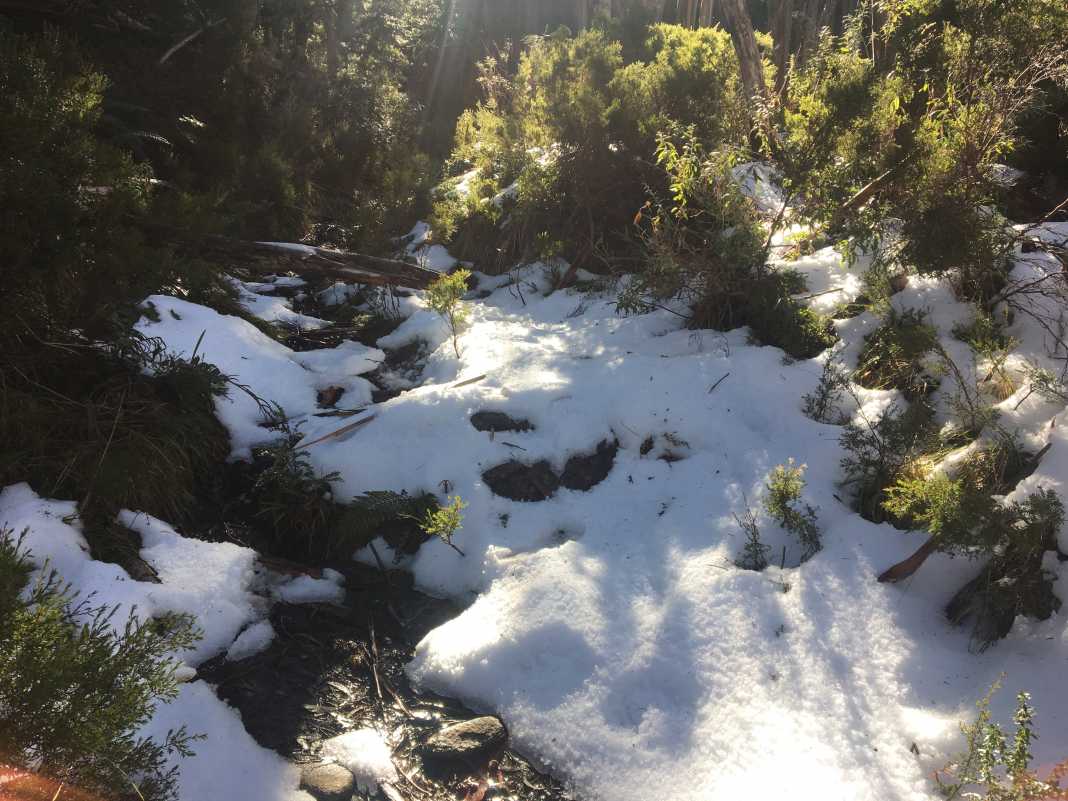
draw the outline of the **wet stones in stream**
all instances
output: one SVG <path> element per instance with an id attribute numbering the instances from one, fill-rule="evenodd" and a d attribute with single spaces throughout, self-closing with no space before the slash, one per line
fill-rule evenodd
<path id="1" fill-rule="evenodd" d="M 558 477 L 547 460 L 542 460 L 529 465 L 513 459 L 483 472 L 482 478 L 494 494 L 517 501 L 530 502 L 545 500 L 551 497 L 560 487 L 587 492 L 605 479 L 612 469 L 618 449 L 618 440 L 601 440 L 593 452 L 570 457 L 566 463 L 563 471 Z"/>
<path id="2" fill-rule="evenodd" d="M 398 348 L 385 350 L 386 357 L 382 364 L 373 371 L 363 376 L 369 380 L 378 388 L 372 392 L 373 402 L 380 403 L 396 397 L 406 390 L 416 386 L 420 380 L 430 351 L 428 344 L 421 339 Z"/>
<path id="3" fill-rule="evenodd" d="M 277 604 L 269 617 L 277 635 L 267 649 L 243 660 L 227 662 L 222 656 L 201 666 L 198 676 L 213 685 L 218 696 L 239 711 L 245 728 L 258 743 L 303 766 L 302 784 L 318 799 L 399 797 L 427 801 L 450 801 L 467 796 L 473 785 L 485 789 L 484 801 L 509 798 L 518 801 L 561 801 L 570 797 L 561 785 L 507 746 L 507 731 L 496 717 L 479 716 L 455 700 L 412 688 L 404 668 L 414 655 L 414 645 L 430 631 L 461 612 L 457 605 L 417 593 L 408 574 L 392 570 L 388 575 L 356 563 L 330 564 L 346 576 L 345 604 Z M 365 795 L 353 791 L 342 769 L 324 767 L 323 742 L 340 734 L 373 727 L 387 738 L 400 777 L 393 792 Z"/>

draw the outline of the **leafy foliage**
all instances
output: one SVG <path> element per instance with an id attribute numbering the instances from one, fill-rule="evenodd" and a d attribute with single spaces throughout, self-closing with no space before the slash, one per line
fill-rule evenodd
<path id="1" fill-rule="evenodd" d="M 464 553 L 451 541 L 454 535 L 463 525 L 463 510 L 467 505 L 460 496 L 454 496 L 449 499 L 449 504 L 427 512 L 420 523 L 422 530 L 432 537 L 437 537 L 462 555 Z"/>
<path id="2" fill-rule="evenodd" d="M 872 31 L 866 13 L 857 13 L 842 35 L 823 34 L 816 55 L 792 75 L 784 109 L 785 137 L 773 147 L 786 172 L 790 191 L 806 197 L 805 214 L 870 251 L 878 246 L 897 267 L 953 276 L 961 293 L 974 298 L 990 297 L 1002 281 L 1012 237 L 998 214 L 991 211 L 997 195 L 991 167 L 1021 144 L 1021 121 L 1068 78 L 1068 59 L 1059 43 L 1068 31 L 1068 13 L 1051 1 L 1037 0 L 1006 4 L 993 0 L 968 0 L 955 4 L 891 0 L 879 4 L 882 20 Z M 882 223 L 890 218 L 902 221 L 893 232 Z"/>
<path id="3" fill-rule="evenodd" d="M 852 490 L 855 508 L 864 518 L 879 523 L 888 519 L 885 503 L 887 489 L 894 484 L 910 464 L 938 447 L 937 437 L 932 430 L 929 410 L 921 404 L 912 404 L 903 410 L 892 404 L 873 421 L 862 414 L 860 421 L 851 421 L 844 428 L 839 441 L 846 454 L 841 461 L 844 477 L 844 484 Z"/>
<path id="4" fill-rule="evenodd" d="M 279 443 L 263 450 L 260 455 L 265 464 L 251 488 L 250 501 L 255 517 L 268 535 L 275 549 L 293 556 L 325 556 L 336 553 L 337 544 L 329 534 L 337 512 L 331 485 L 340 478 L 338 473 L 319 475 L 308 461 L 308 453 L 297 448 L 300 436 L 289 431 L 287 436 Z"/>
<path id="5" fill-rule="evenodd" d="M 131 615 L 124 624 L 115 620 L 116 609 L 80 603 L 55 573 L 46 571 L 23 593 L 30 570 L 29 556 L 8 530 L 0 532 L 0 751 L 11 764 L 110 798 L 162 801 L 177 798 L 176 768 L 167 768 L 169 754 L 189 755 L 192 738 L 183 729 L 169 732 L 162 741 L 137 736 L 160 702 L 170 702 L 179 693 L 174 673 L 179 663 L 173 655 L 193 644 L 199 637 L 188 617 L 174 616 L 144 622 Z"/>
<path id="6" fill-rule="evenodd" d="M 829 358 L 824 364 L 818 386 L 812 393 L 806 393 L 802 398 L 803 404 L 802 409 L 805 415 L 818 422 L 836 424 L 845 422 L 842 412 L 838 409 L 838 404 L 843 394 L 849 386 L 850 379 L 848 374 L 833 358 Z"/>
<path id="7" fill-rule="evenodd" d="M 535 41 L 521 58 L 515 78 L 506 77 L 497 61 L 486 62 L 481 80 L 486 99 L 459 119 L 452 163 L 455 170 L 477 170 L 466 197 L 445 193 L 435 207 L 437 232 L 449 239 L 462 256 L 477 259 L 481 269 L 501 270 L 536 254 L 539 235 L 561 243 L 560 255 L 581 266 L 603 267 L 605 259 L 632 258 L 638 249 L 629 231 L 635 212 L 645 200 L 646 185 L 663 186 L 663 176 L 653 163 L 659 132 L 671 126 L 693 127 L 696 139 L 709 148 L 740 138 L 743 113 L 732 47 L 728 35 L 717 29 L 692 30 L 663 25 L 652 28 L 642 62 L 625 63 L 623 45 L 599 29 L 589 29 L 572 38 L 563 30 Z"/>
<path id="8" fill-rule="evenodd" d="M 429 307 L 444 318 L 449 327 L 456 357 L 461 357 L 458 342 L 459 335 L 468 317 L 468 311 L 461 303 L 461 299 L 468 290 L 467 283 L 471 276 L 470 270 L 462 268 L 448 275 L 443 275 L 432 282 L 427 290 L 427 298 Z"/>
<path id="9" fill-rule="evenodd" d="M 800 289 L 795 272 L 770 270 L 766 265 L 766 241 L 751 204 L 740 192 L 731 174 L 731 155 L 723 151 L 706 153 L 690 129 L 661 135 L 657 157 L 669 181 L 670 201 L 649 201 L 641 212 L 646 268 L 626 285 L 618 301 L 621 312 L 645 311 L 670 299 L 684 300 L 692 306 L 691 326 L 727 329 L 749 324 L 753 336 L 761 343 L 780 347 L 793 357 L 808 358 L 830 346 L 837 339 L 830 322 L 792 297 Z"/>
<path id="10" fill-rule="evenodd" d="M 1043 799 L 1064 799 L 1066 791 L 1060 782 L 1068 773 L 1068 762 L 1057 765 L 1045 780 L 1037 776 L 1032 767 L 1031 744 L 1037 737 L 1030 694 L 1023 691 L 1018 693 L 1013 722 L 1015 730 L 1010 737 L 992 717 L 989 706 L 992 696 L 999 689 L 1000 681 L 977 703 L 978 715 L 974 722 L 962 724 L 961 729 L 966 739 L 966 751 L 936 776 L 941 791 L 946 799 L 973 798 L 988 801 L 1039 801 Z"/>

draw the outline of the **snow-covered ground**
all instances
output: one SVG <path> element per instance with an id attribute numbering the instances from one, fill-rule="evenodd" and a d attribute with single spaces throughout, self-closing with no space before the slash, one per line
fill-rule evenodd
<path id="1" fill-rule="evenodd" d="M 308 449 L 317 469 L 340 472 L 339 499 L 377 489 L 437 491 L 444 481 L 468 503 L 457 552 L 434 540 L 407 563 L 422 589 L 473 602 L 460 616 L 427 635 L 409 669 L 416 682 L 502 715 L 519 747 L 566 780 L 588 801 L 825 798 L 879 801 L 936 798 L 932 775 L 962 746 L 958 725 L 1002 672 L 1006 681 L 992 704 L 996 718 L 1008 722 L 1017 689 L 1032 692 L 1041 737 L 1032 747 L 1040 769 L 1068 756 L 1068 618 L 1063 611 L 1044 623 L 1019 619 L 1008 638 L 980 655 L 970 652 L 968 632 L 947 624 L 940 610 L 979 565 L 938 554 L 902 586 L 877 584 L 876 575 L 917 548 L 923 536 L 866 522 L 841 501 L 839 427 L 815 422 L 802 413 L 802 395 L 814 390 L 827 357 L 791 363 L 778 349 L 749 344 L 746 332 L 690 332 L 667 310 L 620 318 L 612 298 L 551 291 L 544 266 L 530 265 L 517 271 L 520 280 L 481 277 L 490 296 L 473 302 L 457 359 L 443 322 L 416 296 L 405 304 L 406 321 L 380 347 L 424 339 L 432 346 L 422 385 L 369 410 L 372 422 Z M 31 529 L 30 546 L 80 587 L 149 610 L 194 612 L 209 634 L 189 663 L 229 650 L 236 656 L 271 639 L 252 572 L 253 555 L 240 547 L 186 541 L 157 520 L 129 516 L 146 541 L 143 556 L 159 570 L 163 585 L 143 585 L 86 557 L 75 525 L 63 521 L 73 505 L 40 500 L 23 486 L 0 494 L 0 522 Z M 160 321 L 141 320 L 139 329 L 187 355 L 200 340 L 200 353 L 262 397 L 280 404 L 310 442 L 341 427 L 338 419 L 310 417 L 317 388 L 336 383 L 369 404 L 368 372 L 382 351 L 350 344 L 328 351 L 295 354 L 243 321 L 180 300 L 154 296 Z M 202 682 L 192 682 L 150 725 L 157 733 L 188 719 L 211 737 L 182 768 L 183 798 L 199 801 L 298 797 L 294 771 L 250 741 L 235 715 Z M 571 455 L 589 453 L 604 439 L 620 443 L 611 473 L 588 492 L 561 489 L 545 502 L 518 502 L 495 496 L 482 479 L 483 472 L 504 462 L 548 460 L 558 473 Z M 1064 409 L 1020 390 L 1000 404 L 1002 426 L 1019 431 L 1029 451 L 1053 443 L 1038 470 L 1015 491 L 1017 497 L 1044 486 L 1068 496 L 1068 436 Z M 825 548 L 798 568 L 797 544 L 761 511 L 765 477 L 790 458 L 807 465 L 804 500 L 817 508 Z M 937 280 L 913 278 L 893 304 L 924 310 L 966 375 L 980 371 L 949 331 L 974 313 Z M 792 265 L 806 275 L 813 304 L 825 309 L 860 292 L 857 276 L 829 248 Z M 270 436 L 252 399 L 237 392 L 218 406 L 239 455 Z M 752 507 L 766 541 L 787 565 L 756 574 L 733 566 L 745 538 L 734 518 Z M 844 341 L 833 355 L 850 368 L 877 319 L 868 313 L 837 324 Z M 1042 332 L 1019 316 L 1010 332 L 1020 340 L 1008 369 L 1046 359 Z M 500 411 L 532 422 L 534 430 L 491 435 L 470 425 L 476 411 Z M 352 738 L 337 745 L 342 758 L 377 774 L 387 770 L 380 753 L 354 754 Z M 869 415 L 893 401 L 897 393 L 857 390 Z M 1020 258 L 1015 277 L 1038 275 L 1051 265 L 1035 256 Z M 1058 596 L 1068 597 L 1068 565 L 1051 560 Z M 666 442 L 683 458 L 670 462 L 655 458 Z M 661 447 L 640 453 L 649 436 Z"/>

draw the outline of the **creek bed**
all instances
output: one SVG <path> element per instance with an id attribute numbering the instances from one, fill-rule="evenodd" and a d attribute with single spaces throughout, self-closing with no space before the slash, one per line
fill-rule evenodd
<path id="1" fill-rule="evenodd" d="M 395 788 L 403 799 L 427 801 L 450 799 L 536 801 L 559 801 L 574 798 L 562 785 L 509 748 L 487 765 L 456 775 L 428 773 L 418 753 L 419 747 L 443 726 L 479 716 L 455 700 L 413 688 L 403 668 L 414 655 L 414 646 L 427 632 L 457 615 L 462 609 L 449 601 L 429 597 L 413 589 L 411 576 L 396 570 L 386 573 L 355 563 L 330 565 L 346 577 L 346 597 L 343 605 L 277 603 L 269 617 L 277 635 L 267 650 L 233 663 L 219 657 L 201 666 L 199 676 L 214 686 L 218 696 L 240 711 L 245 728 L 259 744 L 298 764 L 318 763 L 321 744 L 327 739 L 356 729 L 373 728 L 385 735 L 393 750 L 393 759 L 401 778 Z M 387 797 L 355 793 L 354 798 Z"/>

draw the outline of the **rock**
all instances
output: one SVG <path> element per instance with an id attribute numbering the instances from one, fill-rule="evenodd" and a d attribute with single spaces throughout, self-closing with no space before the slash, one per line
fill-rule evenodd
<path id="1" fill-rule="evenodd" d="M 502 722 L 494 716 L 484 716 L 447 726 L 432 736 L 419 748 L 424 760 L 441 763 L 460 763 L 472 767 L 477 767 L 486 762 L 506 745 L 508 738 L 507 730 Z"/>
<path id="2" fill-rule="evenodd" d="M 513 418 L 506 413 L 494 411 L 480 411 L 471 416 L 470 421 L 475 429 L 481 431 L 508 431 L 523 432 L 533 430 L 534 426 L 527 420 Z"/>
<path id="3" fill-rule="evenodd" d="M 540 501 L 551 497 L 559 487 L 560 482 L 548 461 L 543 460 L 529 465 L 513 460 L 484 471 L 482 478 L 496 495 L 518 501 Z"/>
<path id="4" fill-rule="evenodd" d="M 322 408 L 327 408 L 334 407 L 346 391 L 343 387 L 332 386 L 319 390 L 317 394 L 317 405 Z"/>
<path id="5" fill-rule="evenodd" d="M 307 791 L 319 801 L 349 801 L 354 791 L 355 780 L 353 774 L 343 766 L 332 763 L 320 763 L 307 766 L 302 770 L 300 787 Z"/>
<path id="6" fill-rule="evenodd" d="M 560 478 L 560 484 L 568 489 L 586 491 L 603 481 L 611 471 L 618 448 L 618 442 L 614 440 L 602 440 L 591 454 L 572 456 L 567 462 L 563 473 Z"/>

